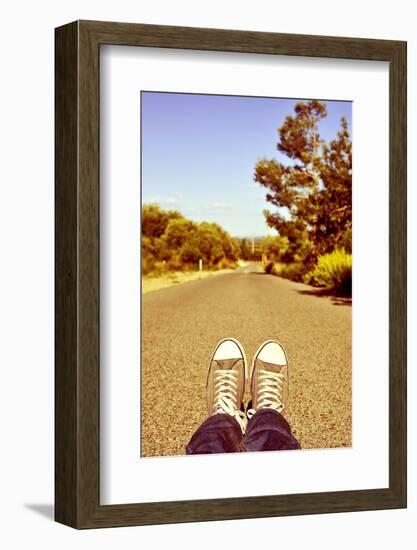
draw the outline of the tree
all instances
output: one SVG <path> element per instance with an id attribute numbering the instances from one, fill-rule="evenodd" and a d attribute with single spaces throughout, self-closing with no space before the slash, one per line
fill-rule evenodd
<path id="1" fill-rule="evenodd" d="M 185 218 L 180 218 L 176 219 L 171 219 L 168 223 L 164 232 L 163 239 L 167 247 L 171 249 L 178 249 L 182 247 L 186 241 L 190 238 L 191 234 L 197 230 L 197 224 L 194 222 Z"/>
<path id="2" fill-rule="evenodd" d="M 240 256 L 242 260 L 249 260 L 251 256 L 251 250 L 250 246 L 249 246 L 246 238 L 243 238 L 240 242 Z"/>
<path id="3" fill-rule="evenodd" d="M 335 140 L 331 141 L 330 146 L 323 145 L 323 160 L 321 168 L 321 178 L 323 182 L 323 187 L 318 195 L 318 215 L 312 236 L 320 253 L 329 253 L 337 247 L 343 247 L 351 250 L 352 208 L 352 148 L 346 118 L 341 119 L 341 128 Z"/>
<path id="4" fill-rule="evenodd" d="M 152 239 L 161 237 L 164 233 L 171 219 L 180 219 L 184 217 L 177 211 L 164 211 L 156 204 L 144 204 L 142 207 L 142 216 L 141 220 L 142 224 L 142 236 L 148 237 Z"/>
<path id="5" fill-rule="evenodd" d="M 164 211 L 158 205 L 150 204 L 142 206 L 142 270 L 144 274 L 170 269 L 179 270 L 193 268 L 197 268 L 199 260 L 203 260 L 203 265 L 207 268 L 234 267 L 238 258 L 239 248 L 237 244 L 225 230 L 219 224 L 206 222 L 197 223 L 184 217 L 177 211 Z"/>
<path id="6" fill-rule="evenodd" d="M 237 248 L 233 240 L 230 236 L 222 227 L 215 223 L 203 222 L 199 225 L 198 232 L 199 246 L 202 253 L 202 259 L 207 263 L 214 266 L 224 259 L 232 261 L 236 261 L 238 257 Z"/>
<path id="7" fill-rule="evenodd" d="M 320 120 L 327 116 L 325 103 L 313 100 L 305 103 L 297 103 L 295 107 L 295 116 L 287 115 L 283 125 L 278 129 L 279 137 L 277 149 L 285 154 L 291 160 L 287 165 L 274 160 L 262 159 L 255 166 L 254 180 L 268 189 L 266 200 L 277 208 L 274 212 L 264 211 L 268 225 L 276 229 L 279 235 L 288 239 L 288 257 L 295 261 L 304 261 L 307 269 L 321 253 L 331 251 L 351 227 L 351 145 L 346 120 L 342 119 L 340 132 L 335 140 L 327 146 L 320 137 L 318 126 Z"/>
<path id="8" fill-rule="evenodd" d="M 261 247 L 262 253 L 267 256 L 268 261 L 277 262 L 281 261 L 284 262 L 289 261 L 291 258 L 288 257 L 289 247 L 289 241 L 287 237 L 275 236 L 266 236 L 261 242 Z"/>

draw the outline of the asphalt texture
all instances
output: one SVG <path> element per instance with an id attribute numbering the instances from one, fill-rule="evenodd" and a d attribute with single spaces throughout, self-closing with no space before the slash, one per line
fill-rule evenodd
<path id="1" fill-rule="evenodd" d="M 207 416 L 206 391 L 206 378 L 209 360 L 217 342 L 226 337 L 237 338 L 243 346 L 249 363 L 260 344 L 267 339 L 276 339 L 285 347 L 289 360 L 289 401 L 284 413 L 302 448 L 330 448 L 351 446 L 351 356 L 352 352 L 351 319 L 352 310 L 350 300 L 330 296 L 318 289 L 262 273 L 257 265 L 250 265 L 235 272 L 184 284 L 152 292 L 142 297 L 141 436 L 141 456 L 182 455 L 192 434 Z"/>

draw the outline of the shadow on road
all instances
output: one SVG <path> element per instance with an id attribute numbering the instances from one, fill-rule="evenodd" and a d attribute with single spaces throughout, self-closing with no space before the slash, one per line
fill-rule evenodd
<path id="1" fill-rule="evenodd" d="M 330 298 L 333 304 L 338 306 L 343 305 L 348 306 L 352 306 L 352 299 L 350 296 L 340 295 L 337 294 L 333 291 L 328 289 L 318 288 L 320 289 L 302 290 L 296 290 L 299 294 L 303 295 L 321 297 L 326 297 Z"/>

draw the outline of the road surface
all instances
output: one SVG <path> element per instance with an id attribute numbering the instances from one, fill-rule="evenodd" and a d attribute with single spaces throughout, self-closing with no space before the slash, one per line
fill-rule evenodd
<path id="1" fill-rule="evenodd" d="M 332 298 L 311 287 L 262 273 L 257 265 L 252 264 L 235 272 L 156 291 L 142 296 L 142 417 L 141 456 L 182 455 L 191 435 L 206 417 L 206 376 L 209 359 L 218 340 L 229 336 L 236 338 L 243 344 L 249 363 L 258 346 L 266 339 L 276 339 L 284 345 L 289 358 L 290 388 L 289 400 L 285 415 L 303 448 L 347 447 L 351 445 L 351 307 L 348 300 Z"/>

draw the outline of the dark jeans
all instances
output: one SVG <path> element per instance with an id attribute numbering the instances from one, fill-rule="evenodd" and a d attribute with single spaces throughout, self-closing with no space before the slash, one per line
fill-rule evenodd
<path id="1" fill-rule="evenodd" d="M 300 445 L 292 434 L 289 424 L 281 414 L 275 410 L 266 408 L 258 410 L 249 421 L 244 437 L 238 423 L 233 417 L 227 414 L 216 414 L 209 417 L 198 429 L 192 437 L 186 449 L 186 454 L 201 454 L 226 453 L 244 451 L 266 451 L 300 449 Z"/>

